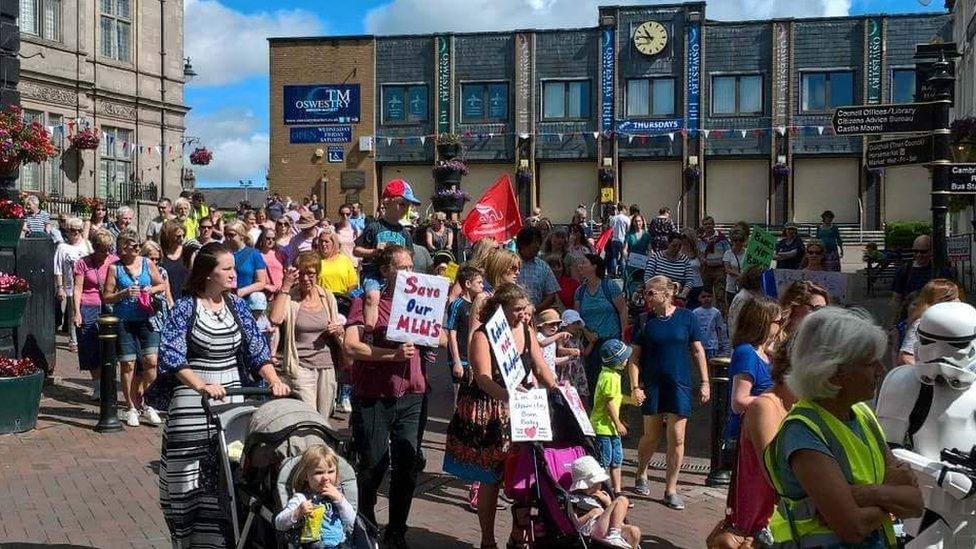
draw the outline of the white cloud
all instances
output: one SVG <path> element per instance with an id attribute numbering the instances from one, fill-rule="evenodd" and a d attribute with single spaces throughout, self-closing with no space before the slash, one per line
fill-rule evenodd
<path id="1" fill-rule="evenodd" d="M 608 3 L 604 0 L 394 0 L 388 4 L 370 10 L 365 19 L 366 32 L 377 34 L 428 33 L 451 31 L 460 32 L 533 28 L 589 27 L 596 25 L 598 6 Z M 733 20 L 766 19 L 777 17 L 847 16 L 851 4 L 849 0 L 719 0 L 709 4 L 705 12 L 710 19 Z M 635 0 L 618 0 L 615 4 L 673 3 L 673 1 Z"/>
<path id="2" fill-rule="evenodd" d="M 256 75 L 267 75 L 269 59 L 267 37 L 317 35 L 325 33 L 324 25 L 314 12 L 300 9 L 246 14 L 232 9 L 216 0 L 186 0 L 184 11 L 185 54 L 192 58 L 192 63 L 199 76 L 193 80 L 193 85 L 222 85 L 236 82 Z"/>
<path id="3" fill-rule="evenodd" d="M 265 129 L 258 127 L 264 124 L 250 111 L 242 108 L 231 108 L 204 115 L 195 115 L 192 111 L 187 117 L 187 135 L 200 138 L 201 145 L 205 146 L 213 152 L 213 160 L 208 166 L 193 166 L 198 181 L 216 182 L 234 185 L 241 179 L 252 179 L 256 185 L 263 186 L 269 148 L 269 136 Z"/>

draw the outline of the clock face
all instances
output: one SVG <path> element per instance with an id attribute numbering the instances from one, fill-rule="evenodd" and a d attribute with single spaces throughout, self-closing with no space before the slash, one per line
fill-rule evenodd
<path id="1" fill-rule="evenodd" d="M 641 53 L 648 56 L 655 55 L 661 52 L 667 44 L 668 38 L 667 31 L 663 25 L 656 21 L 648 21 L 638 26 L 634 34 L 633 42 L 637 50 Z"/>

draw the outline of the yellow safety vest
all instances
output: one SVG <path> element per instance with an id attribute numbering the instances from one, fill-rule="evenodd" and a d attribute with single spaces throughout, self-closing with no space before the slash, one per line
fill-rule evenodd
<path id="1" fill-rule="evenodd" d="M 858 403 L 852 407 L 852 411 L 868 441 L 862 441 L 848 426 L 817 404 L 809 400 L 803 399 L 797 402 L 784 420 L 780 433 L 789 421 L 798 421 L 804 423 L 829 447 L 850 485 L 882 484 L 884 480 L 886 443 L 881 427 L 874 413 L 866 403 Z M 774 489 L 780 497 L 769 525 L 776 547 L 787 548 L 811 548 L 844 543 L 830 528 L 821 523 L 814 505 L 809 497 L 797 500 L 786 497 L 784 487 L 777 468 L 779 439 L 779 433 L 764 451 L 764 464 Z M 896 540 L 891 520 L 886 518 L 882 526 L 887 545 L 896 548 Z"/>

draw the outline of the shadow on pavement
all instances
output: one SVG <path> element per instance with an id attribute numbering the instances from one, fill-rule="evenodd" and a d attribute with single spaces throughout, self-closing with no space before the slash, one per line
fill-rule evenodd
<path id="1" fill-rule="evenodd" d="M 452 548 L 470 548 L 471 545 L 449 536 L 420 528 L 410 528 L 406 537 L 407 541 L 411 546 L 416 547 L 445 549 Z"/>
<path id="2" fill-rule="evenodd" d="M 41 406 L 39 409 L 38 419 L 89 430 L 98 422 L 98 414 L 89 410 L 82 408 L 76 408 Z M 85 420 L 88 422 L 76 421 L 71 420 Z"/>
<path id="3" fill-rule="evenodd" d="M 15 542 L 13 543 L 0 543 L 0 549 L 30 549 L 34 548 L 57 549 L 97 549 L 93 546 L 70 544 L 58 544 L 36 543 L 25 543 Z"/>

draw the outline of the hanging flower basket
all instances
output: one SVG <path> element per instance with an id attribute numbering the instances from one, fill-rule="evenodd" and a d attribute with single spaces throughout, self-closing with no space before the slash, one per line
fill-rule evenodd
<path id="1" fill-rule="evenodd" d="M 98 148 L 100 143 L 100 133 L 98 129 L 94 128 L 86 128 L 68 137 L 72 147 L 78 150 L 93 150 Z"/>
<path id="2" fill-rule="evenodd" d="M 443 160 L 450 160 L 461 156 L 462 152 L 462 147 L 460 137 L 454 134 L 445 133 L 439 135 L 437 138 L 437 148 L 438 156 Z"/>
<path id="3" fill-rule="evenodd" d="M 694 183 L 700 181 L 701 175 L 701 168 L 697 165 L 687 165 L 684 170 L 684 175 L 686 179 L 689 183 Z"/>
<path id="4" fill-rule="evenodd" d="M 0 248 L 13 248 L 17 246 L 22 233 L 24 210 L 21 205 L 8 199 L 0 200 Z"/>
<path id="5" fill-rule="evenodd" d="M 21 322 L 30 295 L 28 282 L 20 277 L 0 272 L 0 328 L 9 328 L 19 326 Z"/>
<path id="6" fill-rule="evenodd" d="M 777 163 L 772 166 L 772 172 L 775 178 L 785 178 L 789 176 L 791 172 L 791 168 L 788 164 L 782 163 Z"/>
<path id="7" fill-rule="evenodd" d="M 42 163 L 55 155 L 55 150 L 50 135 L 44 127 L 37 121 L 28 124 L 24 122 L 21 109 L 16 106 L 11 106 L 0 112 L 0 174 L 7 176 L 12 175 L 22 163 Z"/>
<path id="8" fill-rule="evenodd" d="M 460 183 L 460 178 L 469 173 L 469 169 L 463 161 L 456 159 L 450 159 L 452 160 L 442 161 L 435 165 L 432 171 L 435 182 L 441 185 L 456 185 Z"/>
<path id="9" fill-rule="evenodd" d="M 72 201 L 71 208 L 72 213 L 79 215 L 88 215 L 101 204 L 101 199 L 90 197 L 79 196 Z"/>
<path id="10" fill-rule="evenodd" d="M 196 148 L 190 155 L 190 162 L 194 165 L 209 165 L 213 158 L 213 153 L 205 148 Z"/>
<path id="11" fill-rule="evenodd" d="M 28 431 L 35 428 L 39 409 L 44 378 L 44 374 L 30 358 L 17 359 L 0 356 L 0 434 L 7 434 Z"/>
<path id="12" fill-rule="evenodd" d="M 463 211 L 465 203 L 471 200 L 471 196 L 464 190 L 456 187 L 443 189 L 435 193 L 432 197 L 432 203 L 435 211 L 450 213 L 458 213 Z"/>

